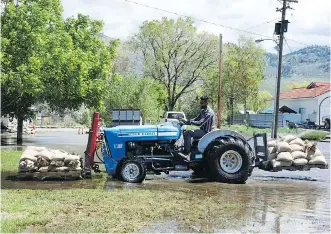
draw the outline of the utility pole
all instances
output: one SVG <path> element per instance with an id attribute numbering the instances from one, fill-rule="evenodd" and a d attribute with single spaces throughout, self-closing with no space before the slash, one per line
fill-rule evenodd
<path id="1" fill-rule="evenodd" d="M 217 128 L 219 129 L 221 125 L 221 114 L 222 110 L 221 95 L 222 88 L 221 90 L 222 70 L 222 34 L 220 34 L 219 45 L 219 68 L 218 91 L 218 100 L 217 119 Z"/>
<path id="2" fill-rule="evenodd" d="M 283 4 L 282 8 L 276 10 L 282 12 L 281 22 L 280 23 L 279 42 L 278 71 L 277 79 L 276 92 L 274 114 L 274 119 L 273 123 L 274 123 L 272 134 L 272 138 L 277 138 L 278 126 L 278 120 L 279 114 L 278 116 L 279 106 L 280 86 L 281 80 L 282 64 L 283 44 L 284 36 L 284 32 L 287 32 L 287 26 L 288 22 L 285 18 L 286 14 L 286 9 L 293 9 L 287 4 L 290 3 L 296 3 L 299 1 L 295 0 L 282 0 Z"/>

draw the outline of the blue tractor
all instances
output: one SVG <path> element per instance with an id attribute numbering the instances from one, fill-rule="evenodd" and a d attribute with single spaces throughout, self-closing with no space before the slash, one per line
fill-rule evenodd
<path id="1" fill-rule="evenodd" d="M 244 183 L 251 174 L 256 162 L 255 154 L 245 138 L 236 132 L 224 130 L 216 130 L 207 134 L 200 139 L 192 139 L 191 158 L 185 158 L 177 154 L 183 151 L 183 146 L 181 143 L 181 137 L 184 131 L 183 124 L 170 122 L 157 125 L 125 126 L 119 126 L 111 128 L 105 128 L 102 133 L 98 131 L 99 114 L 94 112 L 92 127 L 89 134 L 89 138 L 86 152 L 84 176 L 88 178 L 91 177 L 91 169 L 99 173 L 99 165 L 93 160 L 97 150 L 101 148 L 103 159 L 107 173 L 111 176 L 126 182 L 135 183 L 139 183 L 143 181 L 147 173 L 152 173 L 159 174 L 162 172 L 167 174 L 171 171 L 186 171 L 192 169 L 199 176 L 207 177 L 214 181 L 229 183 Z M 265 146 L 262 151 L 266 152 Z"/>

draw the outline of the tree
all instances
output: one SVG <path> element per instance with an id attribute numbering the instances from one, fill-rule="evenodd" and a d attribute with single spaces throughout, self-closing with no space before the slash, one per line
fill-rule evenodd
<path id="1" fill-rule="evenodd" d="M 228 43 L 223 45 L 222 86 L 221 94 L 222 96 L 222 113 L 223 121 L 226 115 L 229 122 L 232 123 L 234 112 L 238 111 L 241 104 L 246 112 L 247 107 L 247 99 L 256 97 L 263 75 L 264 62 L 263 61 L 263 50 L 257 47 L 252 40 L 241 36 L 237 44 Z M 209 96 L 211 104 L 215 109 L 217 105 L 218 87 L 218 66 L 213 65 L 208 74 L 208 78 L 204 80 L 203 91 L 201 92 Z"/>
<path id="2" fill-rule="evenodd" d="M 312 82 L 307 81 L 303 81 L 301 82 L 294 82 L 286 86 L 286 90 L 291 90 L 297 88 L 305 88 Z"/>
<path id="3" fill-rule="evenodd" d="M 1 63 L 2 78 L 1 83 L 1 110 L 3 115 L 9 115 L 18 119 L 17 141 L 22 142 L 22 130 L 23 120 L 33 117 L 31 106 L 37 103 L 47 102 L 52 110 L 77 109 L 83 102 L 89 107 L 98 107 L 102 105 L 103 93 L 103 88 L 107 85 L 111 70 L 111 59 L 115 56 L 116 42 L 105 45 L 98 37 L 103 25 L 101 21 L 92 20 L 86 16 L 80 15 L 76 18 L 63 19 L 62 15 L 63 11 L 60 0 L 20 0 L 16 1 L 7 1 L 1 15 L 2 24 L 1 33 L 2 46 Z"/>
<path id="4" fill-rule="evenodd" d="M 258 112 L 263 110 L 269 106 L 271 104 L 269 103 L 272 99 L 272 95 L 267 91 L 259 91 L 254 95 L 250 95 L 247 100 L 247 106 L 249 110 L 253 110 L 254 112 Z"/>
<path id="5" fill-rule="evenodd" d="M 255 96 L 257 92 L 263 77 L 264 65 L 265 67 L 264 58 L 264 50 L 257 46 L 251 38 L 247 38 L 242 35 L 239 39 L 239 45 L 240 46 L 236 47 L 238 54 L 238 64 L 239 62 L 238 70 L 238 77 L 240 81 L 242 91 L 241 91 L 244 107 L 244 113 L 246 113 L 247 107 L 247 98 L 251 96 Z"/>
<path id="6" fill-rule="evenodd" d="M 159 83 L 152 79 L 148 78 L 138 78 L 135 76 L 131 75 L 126 77 L 117 76 L 112 80 L 107 96 L 105 100 L 105 105 L 106 109 L 101 114 L 101 116 L 105 121 L 108 126 L 111 122 L 111 109 L 140 109 L 142 116 L 143 120 L 149 119 L 153 121 L 156 121 L 161 113 L 164 105 L 165 95 L 163 88 Z"/>
<path id="7" fill-rule="evenodd" d="M 172 110 L 180 97 L 184 94 L 192 92 L 197 86 L 196 85 L 206 77 L 208 69 L 217 61 L 218 45 L 218 39 L 215 35 L 211 35 L 206 33 L 198 33 L 191 19 L 185 19 L 179 18 L 177 21 L 165 18 L 161 20 L 156 20 L 144 22 L 140 29 L 139 33 L 133 36 L 131 43 L 134 49 L 142 53 L 144 60 L 144 70 L 145 76 L 153 79 L 161 83 L 167 92 L 167 110 Z"/>

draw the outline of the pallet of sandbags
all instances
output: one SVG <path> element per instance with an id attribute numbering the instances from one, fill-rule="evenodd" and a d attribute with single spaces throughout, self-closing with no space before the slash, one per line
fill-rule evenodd
<path id="1" fill-rule="evenodd" d="M 82 168 L 82 158 L 78 155 L 70 154 L 64 151 L 45 148 L 46 147 L 41 147 L 29 146 L 22 154 L 19 163 L 19 176 L 29 178 L 39 178 L 43 179 L 48 178 L 81 178 Z"/>
<path id="2" fill-rule="evenodd" d="M 290 170 L 309 170 L 312 168 L 328 169 L 328 165 L 325 158 L 316 146 L 316 143 L 312 143 L 308 141 L 304 141 L 297 137 L 291 135 L 287 135 L 279 139 L 267 141 L 269 155 L 268 158 L 271 164 L 271 171 Z"/>

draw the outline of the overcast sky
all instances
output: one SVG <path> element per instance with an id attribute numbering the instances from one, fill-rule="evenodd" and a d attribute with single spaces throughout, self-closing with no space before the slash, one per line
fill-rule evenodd
<path id="1" fill-rule="evenodd" d="M 279 20 L 281 16 L 281 12 L 276 12 L 276 8 L 282 5 L 276 0 L 131 0 L 139 3 L 193 17 L 235 28 L 246 30 L 255 33 L 267 36 L 272 37 L 274 29 L 274 23 Z M 103 20 L 105 24 L 103 33 L 110 37 L 124 39 L 130 36 L 138 31 L 140 25 L 147 20 L 159 19 L 165 16 L 171 18 L 177 18 L 178 16 L 142 6 L 122 0 L 63 0 L 65 18 L 80 13 L 86 14 L 95 19 Z M 284 37 L 309 45 L 330 45 L 330 37 L 331 7 L 330 0 L 298 0 L 298 3 L 292 3 L 291 5 L 295 10 L 287 10 L 287 18 L 290 22 L 288 30 Z M 222 33 L 224 42 L 236 42 L 237 39 L 241 32 L 210 24 L 198 21 L 195 21 L 195 25 L 199 31 L 205 31 L 216 34 Z M 273 41 L 266 41 L 260 44 L 269 52 L 275 52 L 273 49 L 274 45 Z M 303 45 L 288 39 L 289 47 L 294 50 L 304 47 Z M 249 35 L 255 39 L 260 39 L 262 36 L 254 35 Z M 289 48 L 284 44 L 285 53 L 289 52 Z"/>

